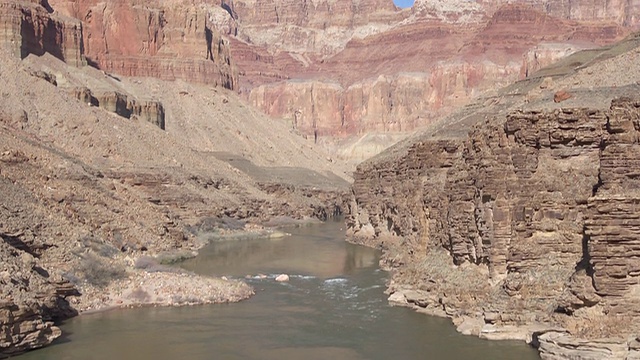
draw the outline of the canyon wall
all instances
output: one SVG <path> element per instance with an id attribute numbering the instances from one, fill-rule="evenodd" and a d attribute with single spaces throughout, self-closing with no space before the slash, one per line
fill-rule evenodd
<path id="1" fill-rule="evenodd" d="M 553 2 L 546 1 L 456 2 L 420 1 L 410 10 L 391 10 L 375 2 L 358 2 L 357 7 L 373 14 L 368 23 L 368 31 L 361 31 L 363 23 L 346 9 L 341 16 L 332 16 L 327 5 L 294 5 L 287 1 L 263 3 L 269 11 L 251 13 L 241 1 L 235 1 L 239 39 L 245 42 L 238 63 L 241 73 L 241 90 L 248 93 L 250 102 L 273 116 L 294 120 L 302 114 L 304 123 L 316 124 L 316 129 L 309 126 L 301 128 L 304 133 L 318 132 L 332 136 L 348 136 L 370 132 L 403 131 L 426 125 L 468 101 L 481 92 L 497 88 L 528 75 L 560 58 L 583 48 L 611 43 L 620 39 L 639 26 L 635 14 L 636 2 L 608 2 L 604 7 L 591 1 Z M 283 36 L 283 28 L 311 31 L 314 36 Z M 329 103 L 317 102 L 325 97 L 304 96 L 318 90 L 331 93 Z M 321 41 L 331 41 L 334 46 L 320 50 L 313 47 Z M 390 99 L 389 93 L 397 99 L 403 97 L 409 108 Z M 334 27 L 340 27 L 343 39 L 331 35 Z M 269 56 L 262 58 L 257 48 L 267 49 Z M 328 90 L 326 83 L 334 84 Z"/>
<path id="2" fill-rule="evenodd" d="M 227 0 L 217 3 L 159 0 L 77 1 L 52 0 L 26 2 L 2 1 L 4 40 L 20 56 L 48 52 L 72 64 L 83 65 L 85 56 L 91 64 L 103 70 L 127 76 L 155 77 L 167 80 L 179 79 L 222 86 L 240 91 L 256 106 L 273 116 L 301 122 L 300 131 L 306 134 L 347 137 L 372 132 L 409 131 L 428 124 L 479 94 L 523 77 L 573 51 L 618 40 L 638 27 L 639 1 L 608 1 L 604 5 L 592 0 L 558 1 L 531 0 L 484 2 L 422 0 L 411 9 L 398 9 L 388 0 L 314 1 L 273 0 L 260 2 L 245 0 Z"/>
<path id="3" fill-rule="evenodd" d="M 400 143 L 358 167 L 353 188 L 353 196 L 347 221 L 349 237 L 355 242 L 384 249 L 384 265 L 394 270 L 390 301 L 452 318 L 461 332 L 493 339 L 521 337 L 538 347 L 543 358 L 630 358 L 638 355 L 637 336 L 639 265 L 636 254 L 640 239 L 637 230 L 638 179 L 640 100 L 624 96 L 608 100 L 614 94 L 636 94 L 637 86 L 583 90 L 573 89 L 570 96 L 541 95 L 555 79 L 539 77 L 513 86 L 471 105 L 441 124 L 440 130 L 431 130 Z M 589 80 L 594 71 L 608 70 L 609 83 L 626 84 L 631 70 L 604 65 L 595 69 L 584 68 L 584 72 L 558 84 L 605 84 L 599 80 Z M 584 61 L 589 52 L 583 52 L 546 71 L 559 76 Z M 604 50 L 605 58 L 638 45 L 631 40 L 613 50 Z M 612 64 L 621 64 L 637 57 L 637 49 Z M 506 93 L 514 99 L 512 105 L 504 105 Z"/>
<path id="4" fill-rule="evenodd" d="M 179 79 L 222 86 L 240 91 L 255 105 L 272 116 L 300 122 L 299 130 L 305 134 L 346 137 L 373 132 L 409 131 L 428 124 L 481 93 L 523 77 L 576 50 L 619 40 L 638 26 L 638 1 L 610 1 L 603 5 L 591 0 L 559 1 L 530 0 L 485 2 L 419 0 L 412 9 L 398 9 L 388 0 L 314 1 L 273 0 L 269 1 L 229 0 L 218 3 L 159 0 L 77 1 L 30 2 L 29 10 L 21 11 L 23 2 L 7 1 L 2 3 L 5 14 L 5 41 L 24 57 L 29 53 L 41 54 L 46 51 L 73 64 L 83 64 L 83 52 L 91 64 L 103 70 L 127 76 L 155 77 L 167 80 Z"/>
<path id="5" fill-rule="evenodd" d="M 167 80 L 179 79 L 222 86 L 232 89 L 237 87 L 237 71 L 231 59 L 228 40 L 224 39 L 214 25 L 219 22 L 220 13 L 227 14 L 225 10 L 219 6 L 185 1 L 149 1 L 123 0 L 103 2 L 89 0 L 77 1 L 51 0 L 50 4 L 56 12 L 81 20 L 84 26 L 83 37 L 86 55 L 91 63 L 103 70 L 126 76 L 145 77 L 154 77 Z"/>
<path id="6" fill-rule="evenodd" d="M 74 66 L 81 66 L 86 64 L 83 52 L 82 25 L 79 20 L 53 14 L 46 1 L 40 0 L 29 1 L 0 1 L 0 44 L 17 57 L 23 58 L 30 54 L 42 55 L 47 52 L 64 61 Z"/>
<path id="7" fill-rule="evenodd" d="M 412 131 L 446 114 L 449 110 L 462 105 L 481 91 L 481 86 L 485 88 L 506 84 L 507 79 L 515 78 L 522 70 L 519 63 L 512 63 L 502 66 L 489 62 L 475 63 L 461 61 L 448 63 L 442 62 L 434 65 L 431 72 L 403 72 L 392 75 L 382 75 L 352 84 L 346 88 L 335 82 L 313 81 L 300 81 L 294 80 L 265 85 L 255 88 L 249 95 L 250 102 L 267 113 L 274 114 L 289 121 L 304 134 L 311 134 L 316 132 L 320 135 L 345 137 L 373 132 L 385 133 L 392 132 Z M 536 65 L 547 59 L 536 58 Z"/>
<path id="8" fill-rule="evenodd" d="M 403 20 L 404 15 L 396 9 L 392 2 L 383 0 L 354 1 L 356 0 L 340 1 L 331 0 L 311 1 L 274 0 L 268 1 L 241 0 L 226 0 L 222 2 L 239 21 L 238 37 L 254 45 L 265 47 L 274 50 L 302 54 L 312 57 L 330 55 L 340 51 L 351 38 L 366 36 L 383 30 L 393 23 Z"/>

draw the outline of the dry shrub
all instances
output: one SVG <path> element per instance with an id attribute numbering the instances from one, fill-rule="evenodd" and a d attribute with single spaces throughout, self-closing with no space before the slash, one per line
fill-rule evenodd
<path id="1" fill-rule="evenodd" d="M 602 310 L 602 306 L 595 306 L 591 308 L 584 308 L 579 310 L 572 316 L 560 315 L 560 322 L 572 335 L 580 338 L 593 339 L 611 337 L 626 337 L 638 330 L 636 324 L 637 320 L 628 315 L 614 314 L 605 314 Z"/>
<path id="2" fill-rule="evenodd" d="M 83 254 L 82 260 L 80 264 L 79 271 L 83 274 L 83 278 L 90 284 L 99 287 L 105 287 L 114 280 L 124 278 L 126 274 L 124 268 L 108 262 L 104 259 L 92 253 Z"/>
<path id="3" fill-rule="evenodd" d="M 150 273 L 159 272 L 180 272 L 180 270 L 166 265 L 160 264 L 157 259 L 149 256 L 141 256 L 135 261 L 134 268 L 145 270 Z"/>

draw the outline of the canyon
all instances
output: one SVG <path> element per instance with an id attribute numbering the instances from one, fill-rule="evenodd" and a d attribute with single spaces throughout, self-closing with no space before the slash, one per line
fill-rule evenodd
<path id="1" fill-rule="evenodd" d="M 517 338 L 530 342 L 546 358 L 638 358 L 640 349 L 636 320 L 638 312 L 637 166 L 639 53 L 638 16 L 640 1 L 472 1 L 418 0 L 412 9 L 399 10 L 386 0 L 252 1 L 121 0 L 105 2 L 90 0 L 0 1 L 0 202 L 0 358 L 44 346 L 62 335 L 55 322 L 84 312 L 114 307 L 150 305 L 172 306 L 240 301 L 254 292 L 242 281 L 203 277 L 173 270 L 166 264 L 194 256 L 210 236 L 272 235 L 271 225 L 322 221 L 345 214 L 350 241 L 384 250 L 383 265 L 394 272 L 389 286 L 390 302 L 430 314 L 451 317 L 461 332 L 491 339 Z M 344 147 L 350 160 L 368 158 L 401 138 L 405 139 L 359 166 L 353 176 L 333 146 Z"/>
<path id="2" fill-rule="evenodd" d="M 503 1 L 458 1 L 418 0 L 413 8 L 401 10 L 387 0 L 315 1 L 272 0 L 263 2 L 244 0 L 225 0 L 218 4 L 174 0 L 150 1 L 119 0 L 112 2 L 51 0 L 45 4 L 54 16 L 72 20 L 63 39 L 75 39 L 73 43 L 62 45 L 62 51 L 73 52 L 77 58 L 80 37 L 87 61 L 105 71 L 126 76 L 150 76 L 167 80 L 177 79 L 221 86 L 237 91 L 252 104 L 275 118 L 284 118 L 302 134 L 319 138 L 336 156 L 340 156 L 344 141 L 359 139 L 366 143 L 367 134 L 405 134 L 431 123 L 486 91 L 498 89 L 577 50 L 613 43 L 639 28 L 638 1 L 609 1 L 604 5 L 591 1 L 555 1 L 533 0 Z M 360 159 L 373 154 L 365 145 Z"/>
<path id="3" fill-rule="evenodd" d="M 370 133 L 409 132 L 429 124 L 486 91 L 500 88 L 575 51 L 615 42 L 639 27 L 635 12 L 640 4 L 633 2 L 608 2 L 603 6 L 596 2 L 516 1 L 426 1 L 417 1 L 413 9 L 395 10 L 389 2 L 352 1 L 349 7 L 329 1 L 312 2 L 276 1 L 264 3 L 257 12 L 240 1 L 231 2 L 238 22 L 236 39 L 245 40 L 256 55 L 248 56 L 244 45 L 232 47 L 232 52 L 241 51 L 235 58 L 241 73 L 241 91 L 247 95 L 251 103 L 273 116 L 290 119 L 304 134 L 316 133 L 330 139 L 360 137 Z M 269 56 L 261 55 L 264 48 Z"/>

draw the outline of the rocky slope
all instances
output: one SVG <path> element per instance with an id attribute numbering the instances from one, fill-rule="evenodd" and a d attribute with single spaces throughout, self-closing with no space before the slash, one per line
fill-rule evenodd
<path id="1" fill-rule="evenodd" d="M 241 282 L 195 276 L 162 264 L 194 255 L 212 234 L 218 236 L 237 231 L 265 233 L 264 223 L 321 220 L 340 214 L 350 178 L 340 166 L 284 123 L 270 119 L 245 105 L 235 93 L 210 84 L 233 87 L 226 81 L 208 81 L 209 85 L 149 78 L 128 78 L 85 66 L 81 24 L 50 10 L 48 2 L 0 2 L 4 38 L 0 39 L 0 169 L 0 349 L 0 358 L 47 345 L 61 334 L 54 322 L 84 311 L 120 306 L 153 305 L 177 305 L 237 301 L 251 295 L 252 290 Z M 131 57 L 132 65 L 140 60 L 157 58 Z"/>
<path id="2" fill-rule="evenodd" d="M 635 65 L 640 53 L 640 38 L 635 36 L 613 47 L 577 53 L 561 62 L 461 110 L 447 120 L 358 166 L 347 224 L 353 241 L 385 249 L 385 264 L 394 270 L 390 301 L 430 313 L 452 317 L 461 332 L 494 339 L 521 338 L 539 348 L 542 358 L 627 359 L 638 357 L 638 265 L 635 253 L 638 244 L 637 227 L 637 124 L 640 118 L 640 101 L 636 98 L 640 69 Z"/>

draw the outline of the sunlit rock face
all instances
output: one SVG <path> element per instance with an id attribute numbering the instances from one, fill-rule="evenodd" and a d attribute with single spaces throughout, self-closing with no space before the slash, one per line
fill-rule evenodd
<path id="1" fill-rule="evenodd" d="M 612 1 L 603 6 L 595 1 L 550 2 L 533 0 L 486 2 L 418 0 L 412 8 L 399 9 L 389 1 L 306 2 L 282 1 L 253 2 L 236 0 L 226 2 L 238 24 L 237 34 L 232 40 L 232 52 L 240 70 L 240 87 L 252 103 L 273 116 L 302 121 L 301 130 L 309 134 L 315 130 L 328 135 L 347 136 L 375 131 L 403 131 L 426 125 L 482 92 L 499 87 L 530 74 L 564 56 L 583 48 L 609 43 L 619 39 L 638 27 L 637 11 L 639 1 Z"/>
<path id="2" fill-rule="evenodd" d="M 225 0 L 218 4 L 180 0 L 123 0 L 104 2 L 93 0 L 51 0 L 31 17 L 65 18 L 57 32 L 45 39 L 34 30 L 35 37 L 27 46 L 45 48 L 66 60 L 81 64 L 83 50 L 89 62 L 107 71 L 129 76 L 151 76 L 169 80 L 180 79 L 223 86 L 240 91 L 255 105 L 271 115 L 301 122 L 300 130 L 307 134 L 318 133 L 341 137 L 372 132 L 392 132 L 409 130 L 426 125 L 482 92 L 534 73 L 538 69 L 576 50 L 618 40 L 639 26 L 640 0 L 610 1 L 603 5 L 594 0 L 556 1 L 529 0 L 488 2 L 417 0 L 412 8 L 401 9 L 388 0 L 315 1 L 271 0 Z M 8 27 L 19 20 L 6 20 L 3 26 Z M 38 19 L 41 28 L 48 26 Z"/>
<path id="3" fill-rule="evenodd" d="M 122 0 L 103 2 L 92 0 L 69 1 L 61 0 L 52 0 L 48 2 L 56 12 L 82 21 L 84 46 L 89 62 L 103 70 L 127 76 L 154 77 L 166 80 L 182 79 L 189 81 L 218 85 L 233 89 L 237 87 L 237 71 L 231 60 L 229 42 L 222 37 L 220 31 L 228 33 L 233 31 L 234 24 L 228 13 L 217 4 L 196 3 L 184 1 L 150 1 Z"/>
<path id="4" fill-rule="evenodd" d="M 82 25 L 79 20 L 60 16 L 52 12 L 46 1 L 4 1 L 0 3 L 0 45 L 18 57 L 23 58 L 30 54 L 42 55 L 47 52 L 68 63 L 75 66 L 80 66 L 86 63 L 83 55 L 82 32 Z"/>

